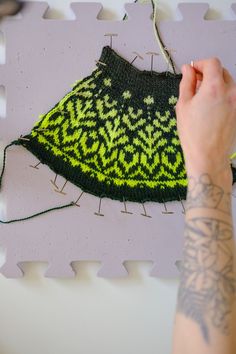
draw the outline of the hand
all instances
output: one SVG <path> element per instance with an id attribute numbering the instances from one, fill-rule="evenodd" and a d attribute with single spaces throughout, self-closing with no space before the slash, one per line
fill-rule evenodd
<path id="1" fill-rule="evenodd" d="M 194 67 L 186 64 L 182 66 L 182 72 L 183 76 L 180 84 L 180 88 L 179 98 L 176 107 L 178 131 L 184 154 L 187 171 L 188 175 L 192 175 L 212 172 L 216 174 L 226 171 L 230 172 L 230 155 L 232 154 L 236 135 L 236 84 L 227 70 L 223 68 L 220 61 L 216 58 L 194 62 Z"/>

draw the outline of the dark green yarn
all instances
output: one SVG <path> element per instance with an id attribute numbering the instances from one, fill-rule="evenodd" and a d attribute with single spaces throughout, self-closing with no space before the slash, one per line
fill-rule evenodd
<path id="1" fill-rule="evenodd" d="M 160 42 L 163 49 L 166 53 L 168 58 L 169 58 L 170 63 L 174 74 L 176 74 L 176 71 L 174 63 L 172 58 L 169 52 L 166 48 L 165 45 L 162 40 L 157 24 L 155 22 L 155 27 L 156 33 L 158 37 Z M 154 5 L 154 1 L 152 0 L 151 1 L 153 12 L 152 16 L 154 16 L 154 12 L 155 8 Z"/>
<path id="2" fill-rule="evenodd" d="M 1 192 L 2 181 L 5 170 L 6 164 L 6 157 L 7 149 L 11 146 L 16 145 L 18 144 L 19 146 L 19 144 L 18 141 L 14 141 L 9 144 L 5 146 L 3 153 L 3 157 L 2 170 L 0 176 L 0 190 Z"/>
<path id="3" fill-rule="evenodd" d="M 8 220 L 6 221 L 0 220 L 0 224 L 9 224 L 17 222 L 24 221 L 35 218 L 36 217 L 50 212 L 53 211 L 64 209 L 75 205 L 74 201 L 73 203 L 72 201 L 71 203 L 56 207 L 51 208 L 31 215 L 27 217 L 16 219 Z M 18 139 L 5 146 L 3 153 L 3 157 L 2 170 L 0 176 L 0 191 L 1 193 L 2 182 L 6 166 L 6 156 L 8 148 L 14 145 L 22 145 L 22 140 Z"/>
<path id="4" fill-rule="evenodd" d="M 77 82 L 71 91 L 47 113 L 40 120 L 29 134 L 24 137 L 29 140 L 20 143 L 34 154 L 41 162 L 48 165 L 53 171 L 79 187 L 86 192 L 101 197 L 106 197 L 122 201 L 127 200 L 137 202 L 156 201 L 161 203 L 174 200 L 185 199 L 187 190 L 187 178 L 184 163 L 183 154 L 177 132 L 174 104 L 178 96 L 179 85 L 182 75 L 169 72 L 140 71 L 108 46 L 105 46 L 98 61 L 103 63 L 90 75 Z M 137 161 L 133 163 L 134 156 L 137 156 Z"/>
<path id="5" fill-rule="evenodd" d="M 67 164 L 60 159 L 56 157 L 48 151 L 42 146 L 36 148 L 34 145 L 34 141 L 33 139 L 29 142 L 23 142 L 23 146 L 24 146 L 31 152 L 43 163 L 46 161 L 47 166 L 57 174 L 59 174 L 72 183 L 80 188 L 85 192 L 102 198 L 106 197 L 115 200 L 119 200 L 122 202 L 124 200 L 136 202 L 138 198 L 141 202 L 154 201 L 162 203 L 163 201 L 165 202 L 182 199 L 186 199 L 186 188 L 179 188 L 174 195 L 172 190 L 163 191 L 163 194 L 159 193 L 158 196 L 155 190 L 153 190 L 140 188 L 135 190 L 135 194 L 134 196 L 133 191 L 126 187 L 117 187 L 113 185 L 109 190 L 109 194 L 104 192 L 103 186 L 95 181 L 89 174 L 85 174 L 80 177 L 80 183 L 78 183 L 78 174 L 81 173 L 80 169 L 73 168 L 73 172 L 69 169 Z M 145 199 L 142 197 L 145 193 Z"/>
<path id="6" fill-rule="evenodd" d="M 44 164 L 50 167 L 53 171 L 79 187 L 85 192 L 101 197 L 106 197 L 122 201 L 127 200 L 137 202 L 156 201 L 161 203 L 174 200 L 185 199 L 187 190 L 187 182 L 183 156 L 174 120 L 174 103 L 167 103 L 178 97 L 179 84 L 182 75 L 168 72 L 140 71 L 107 46 L 103 48 L 99 61 L 103 62 L 107 65 L 98 64 L 98 68 L 90 75 L 76 83 L 71 91 L 47 113 L 36 124 L 30 133 L 23 137 L 27 140 L 19 139 L 6 146 L 4 150 L 3 167 L 0 177 L 0 188 L 5 168 L 7 148 L 13 145 L 21 145 L 30 151 Z M 54 210 L 66 208 L 74 204 L 70 203 L 65 205 L 45 210 L 25 218 L 1 222 L 6 224 L 19 221 L 27 220 Z M 123 142 L 117 147 L 110 143 L 119 129 L 126 129 L 120 133 L 117 139 L 128 138 L 127 142 Z M 109 177 L 104 183 L 98 176 L 112 168 L 114 163 L 118 164 L 117 169 L 104 176 Z M 100 156 L 98 151 L 90 151 L 93 144 L 104 145 L 104 153 Z M 140 170 L 135 187 L 126 182 Z M 129 167 L 129 163 L 137 151 L 140 159 L 134 166 Z M 122 170 L 124 183 L 120 185 L 114 181 Z M 73 165 L 77 158 L 83 164 L 87 164 L 88 171 L 83 170 L 83 165 Z M 163 153 L 172 147 L 173 151 L 166 153 L 167 164 L 163 164 Z M 150 187 L 149 181 L 160 182 L 160 187 L 156 188 Z M 156 163 L 155 157 L 159 153 L 161 157 L 160 164 Z M 117 150 L 117 159 L 111 160 L 112 153 Z M 236 171 L 232 166 L 233 180 L 236 181 Z M 143 154 L 147 160 L 146 165 L 140 160 Z M 149 140 L 145 142 L 145 136 L 152 130 Z M 160 132 L 160 138 L 154 140 L 153 135 Z M 124 163 L 118 157 L 125 152 Z M 120 120 L 118 126 L 114 126 L 116 119 Z M 162 171 L 159 180 L 154 178 Z M 81 131 L 80 138 L 73 137 Z M 181 159 L 178 163 L 176 158 L 178 153 Z M 140 117 L 137 113 L 140 109 L 143 113 Z M 129 146 L 135 150 L 126 152 Z M 151 167 L 153 170 L 145 181 Z M 177 181 L 176 186 L 167 185 Z M 117 113 L 112 115 L 113 109 L 117 109 Z M 85 135 L 87 140 L 83 141 Z"/>
<path id="7" fill-rule="evenodd" d="M 31 215 L 27 217 L 16 219 L 9 220 L 7 221 L 0 220 L 0 224 L 10 224 L 12 223 L 26 221 L 34 218 L 38 216 L 46 214 L 53 211 L 60 210 L 76 205 L 72 201 L 71 203 L 56 207 L 51 208 Z"/>
<path id="8" fill-rule="evenodd" d="M 22 145 L 34 154 L 41 162 L 46 164 L 56 173 L 62 176 L 85 191 L 100 197 L 104 196 L 122 201 L 124 199 L 136 202 L 155 201 L 159 202 L 177 200 L 186 196 L 186 173 L 184 169 L 183 156 L 177 134 L 174 105 L 177 100 L 179 85 L 182 75 L 169 72 L 141 71 L 131 64 L 107 45 L 102 50 L 99 60 L 102 64 L 88 76 L 78 81 L 70 92 L 47 113 L 43 115 L 40 121 L 36 124 L 31 133 L 24 137 L 30 141 L 21 141 Z M 166 185 L 175 181 L 177 184 L 176 188 L 170 188 Z M 140 161 L 133 163 L 133 156 Z M 163 161 L 169 159 L 164 167 Z M 166 169 L 166 174 L 160 171 Z M 156 189 L 153 185 L 160 185 Z"/>

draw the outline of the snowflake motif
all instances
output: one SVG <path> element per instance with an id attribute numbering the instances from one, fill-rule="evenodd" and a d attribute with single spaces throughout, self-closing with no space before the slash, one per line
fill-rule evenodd
<path id="1" fill-rule="evenodd" d="M 124 91 L 122 96 L 123 96 L 124 99 L 130 99 L 131 98 L 131 94 L 130 91 L 126 90 L 128 91 Z"/>
<path id="2" fill-rule="evenodd" d="M 145 99 L 144 97 L 144 103 L 147 103 L 145 104 L 150 105 L 154 103 L 154 98 L 153 97 L 149 95 L 149 97 L 148 95 Z"/>
<path id="3" fill-rule="evenodd" d="M 171 104 L 175 105 L 176 104 L 178 99 L 176 99 L 178 98 L 172 95 L 169 99 L 169 104 Z"/>
<path id="4" fill-rule="evenodd" d="M 104 81 L 103 80 L 105 86 L 111 87 L 111 79 L 109 78 L 105 78 Z"/>

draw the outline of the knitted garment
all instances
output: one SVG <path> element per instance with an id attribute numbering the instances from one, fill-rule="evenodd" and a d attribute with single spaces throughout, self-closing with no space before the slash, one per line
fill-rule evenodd
<path id="1" fill-rule="evenodd" d="M 76 82 L 72 90 L 47 113 L 42 115 L 29 134 L 23 137 L 30 140 L 18 140 L 18 144 L 22 145 L 34 154 L 43 164 L 47 164 L 53 171 L 79 187 L 84 191 L 100 197 L 107 197 L 121 201 L 128 200 L 137 202 L 154 201 L 162 202 L 181 199 L 186 197 L 187 178 L 182 151 L 176 128 L 175 105 L 177 101 L 179 85 L 182 75 L 168 72 L 141 71 L 137 69 L 108 46 L 102 49 L 97 68 L 88 76 Z"/>

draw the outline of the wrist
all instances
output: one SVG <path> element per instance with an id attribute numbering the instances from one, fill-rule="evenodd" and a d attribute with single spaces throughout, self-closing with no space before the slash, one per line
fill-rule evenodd
<path id="1" fill-rule="evenodd" d="M 220 186 L 226 191 L 230 192 L 232 189 L 232 171 L 229 163 L 226 164 L 221 166 L 220 165 L 216 166 L 213 166 L 211 162 L 206 162 L 208 163 L 196 164 L 186 164 L 187 173 L 188 179 L 192 178 L 198 180 L 201 176 L 206 175 L 209 177 L 214 184 Z"/>
<path id="2" fill-rule="evenodd" d="M 215 216 L 220 217 L 224 213 L 224 217 L 231 218 L 232 216 L 232 204 L 231 206 L 232 198 L 232 172 L 229 164 L 225 169 L 217 168 L 214 169 L 208 166 L 204 166 L 200 169 L 195 166 L 192 168 L 188 168 L 188 191 L 186 205 L 186 209 L 188 213 L 188 217 L 191 216 L 202 215 L 204 208 L 204 217 L 212 217 L 213 210 Z"/>

